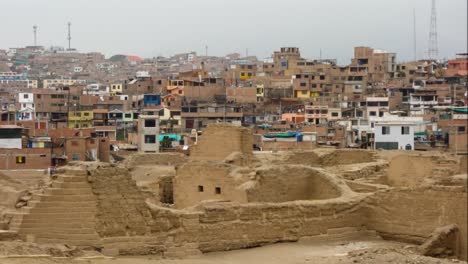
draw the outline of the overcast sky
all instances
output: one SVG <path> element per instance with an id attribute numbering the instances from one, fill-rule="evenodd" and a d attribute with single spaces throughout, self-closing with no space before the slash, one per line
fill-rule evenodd
<path id="1" fill-rule="evenodd" d="M 431 0 L 249 0 L 0 0 L 0 49 L 33 44 L 32 25 L 38 24 L 38 44 L 46 46 L 55 45 L 67 47 L 67 21 L 72 22 L 72 47 L 82 51 L 98 51 L 110 56 L 116 54 L 125 54 L 149 57 L 194 51 L 204 55 L 207 44 L 209 55 L 221 56 L 233 52 L 255 54 L 261 59 L 269 56 L 281 46 L 298 46 L 305 58 L 318 58 L 322 48 L 322 58 L 337 58 L 340 63 L 348 63 L 353 54 L 353 46 L 366 46 L 396 52 L 398 61 L 405 61 L 413 58 L 413 8 L 416 8 L 416 18 L 418 58 L 426 57 L 427 52 L 431 5 Z M 467 0 L 437 0 L 437 15 L 440 58 L 449 58 L 460 52 L 467 52 Z"/>

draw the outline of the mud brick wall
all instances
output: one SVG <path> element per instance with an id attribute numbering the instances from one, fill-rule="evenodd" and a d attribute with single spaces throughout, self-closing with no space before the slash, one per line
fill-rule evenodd
<path id="1" fill-rule="evenodd" d="M 206 252 L 239 249 L 252 247 L 268 243 L 291 241 L 296 241 L 300 238 L 327 234 L 330 229 L 349 227 L 358 229 L 362 227 L 364 218 L 358 203 L 325 203 L 303 202 L 293 202 L 280 204 L 268 204 L 206 205 L 203 209 L 203 214 L 200 215 L 199 244 L 200 251 Z"/>
<path id="2" fill-rule="evenodd" d="M 436 228 L 451 224 L 455 224 L 459 227 L 460 233 L 458 244 L 458 256 L 462 259 L 467 260 L 467 194 L 465 190 L 455 188 L 452 190 L 423 189 L 417 190 L 404 189 L 378 193 L 374 196 L 370 197 L 367 203 L 367 213 L 368 218 L 366 226 L 370 229 L 379 231 L 384 237 L 422 243 Z"/>
<path id="3" fill-rule="evenodd" d="M 145 197 L 141 194 L 127 169 L 109 166 L 98 168 L 90 172 L 91 174 L 88 178 L 91 183 L 93 191 L 97 198 L 96 231 L 102 237 L 125 236 L 132 236 L 148 234 L 150 225 L 152 221 L 151 215 L 148 207 L 145 202 Z"/>
<path id="4" fill-rule="evenodd" d="M 234 152 L 239 152 L 247 155 L 252 154 L 253 148 L 253 137 L 250 129 L 228 124 L 210 124 L 204 131 L 203 135 L 198 138 L 197 145 L 191 148 L 191 158 L 195 160 L 204 160 L 219 161 L 224 159 Z"/>

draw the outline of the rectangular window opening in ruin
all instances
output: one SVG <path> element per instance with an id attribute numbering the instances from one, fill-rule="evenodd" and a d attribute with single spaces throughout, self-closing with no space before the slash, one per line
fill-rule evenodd
<path id="1" fill-rule="evenodd" d="M 198 186 L 198 191 L 200 192 L 204 192 L 204 187 L 201 185 Z"/>
<path id="2" fill-rule="evenodd" d="M 221 194 L 221 188 L 219 187 L 215 187 L 215 194 Z"/>

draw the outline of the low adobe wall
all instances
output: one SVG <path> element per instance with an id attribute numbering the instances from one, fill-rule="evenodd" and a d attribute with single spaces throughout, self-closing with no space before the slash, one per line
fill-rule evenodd
<path id="1" fill-rule="evenodd" d="M 459 235 L 457 256 L 462 259 L 467 260 L 467 194 L 463 187 L 439 187 L 430 189 L 397 189 L 386 192 L 380 192 L 368 198 L 366 204 L 366 225 L 368 229 L 375 230 L 381 234 L 384 238 L 400 240 L 418 243 L 422 243 L 436 228 L 452 224 L 456 224 L 459 228 Z"/>
<path id="2" fill-rule="evenodd" d="M 297 241 L 302 238 L 317 237 L 324 239 L 333 235 L 334 237 L 360 231 L 365 223 L 364 211 L 360 205 L 361 197 L 348 201 L 337 199 L 328 202 L 318 201 L 314 202 L 310 201 L 262 204 L 253 203 L 249 204 L 225 203 L 202 204 L 193 212 L 169 209 L 150 205 L 153 221 L 150 226 L 151 233 L 144 236 L 106 237 L 102 239 L 103 253 L 111 252 L 115 254 L 132 255 L 159 254 L 166 257 L 180 257 L 209 252 L 249 248 L 277 242 Z"/>

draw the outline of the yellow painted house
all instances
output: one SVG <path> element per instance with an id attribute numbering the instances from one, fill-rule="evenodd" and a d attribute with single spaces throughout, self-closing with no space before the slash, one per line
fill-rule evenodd
<path id="1" fill-rule="evenodd" d="M 70 111 L 68 115 L 69 124 L 69 128 L 85 128 L 92 127 L 93 113 L 93 111 Z"/>
<path id="2" fill-rule="evenodd" d="M 114 83 L 110 85 L 110 91 L 109 91 L 111 96 L 120 95 L 123 93 L 123 87 L 122 83 Z"/>
<path id="3" fill-rule="evenodd" d="M 298 90 L 294 91 L 294 94 L 295 98 L 310 98 L 311 96 L 311 92 L 308 90 Z"/>

